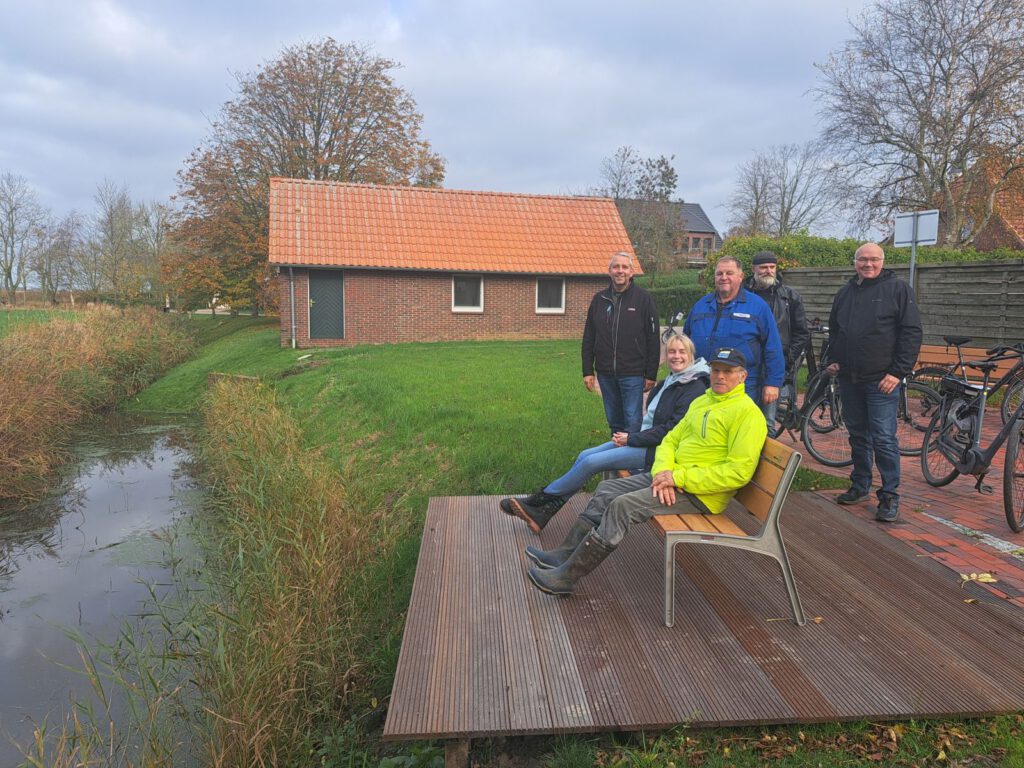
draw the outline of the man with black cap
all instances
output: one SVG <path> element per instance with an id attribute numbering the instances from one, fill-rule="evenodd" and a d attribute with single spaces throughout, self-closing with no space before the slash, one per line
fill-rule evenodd
<path id="1" fill-rule="evenodd" d="M 684 418 L 667 434 L 657 449 L 651 472 L 603 481 L 559 548 L 546 551 L 529 546 L 525 553 L 535 565 L 529 569 L 529 578 L 537 588 L 554 595 L 571 595 L 577 580 L 597 567 L 620 543 L 631 526 L 657 514 L 690 513 L 716 514 L 724 510 L 737 490 L 751 481 L 766 438 L 766 423 L 758 406 L 745 392 L 747 360 L 741 351 L 734 348 L 718 348 L 710 360 L 711 387 L 691 404 Z"/>
<path id="2" fill-rule="evenodd" d="M 785 361 L 785 376 L 780 399 L 793 393 L 795 385 L 796 366 L 810 339 L 802 296 L 793 288 L 784 284 L 777 270 L 778 258 L 772 251 L 763 250 L 754 255 L 752 262 L 753 275 L 745 282 L 744 287 L 765 301 L 771 309 L 777 324 Z M 762 403 L 769 431 L 774 436 L 774 422 L 778 400 Z"/>

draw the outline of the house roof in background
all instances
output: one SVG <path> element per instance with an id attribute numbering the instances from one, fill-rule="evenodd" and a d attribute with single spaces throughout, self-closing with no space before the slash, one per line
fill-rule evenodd
<path id="1" fill-rule="evenodd" d="M 714 234 L 716 241 L 716 247 L 722 246 L 722 240 L 721 236 L 710 220 L 700 204 L 683 202 L 681 205 L 681 212 L 686 230 L 691 233 L 710 233 Z"/>
<path id="2" fill-rule="evenodd" d="M 622 250 L 636 257 L 613 200 L 602 198 L 568 197 L 356 184 L 276 178 L 270 180 L 269 263 L 282 265 L 508 273 L 606 275 L 611 254 Z"/>

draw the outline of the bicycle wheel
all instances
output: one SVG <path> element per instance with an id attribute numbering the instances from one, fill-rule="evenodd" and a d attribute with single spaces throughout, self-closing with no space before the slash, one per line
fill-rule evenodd
<path id="1" fill-rule="evenodd" d="M 905 390 L 901 395 L 897 415 L 897 440 L 900 454 L 908 456 L 920 455 L 924 442 L 924 433 L 933 415 L 941 402 L 940 396 L 927 385 L 911 381 L 906 384 Z"/>
<path id="2" fill-rule="evenodd" d="M 797 414 L 796 408 L 795 387 L 791 385 L 782 387 L 777 403 L 775 414 L 774 422 L 770 431 L 773 438 L 778 436 L 791 427 L 794 418 Z"/>
<path id="3" fill-rule="evenodd" d="M 947 485 L 960 474 L 954 465 L 951 456 L 958 459 L 962 451 L 961 445 L 966 437 L 968 446 L 971 442 L 969 433 L 960 430 L 954 418 L 944 418 L 945 414 L 941 407 L 935 412 L 924 434 L 923 447 L 921 455 L 921 467 L 925 479 L 933 488 Z"/>
<path id="4" fill-rule="evenodd" d="M 806 423 L 815 431 L 821 433 L 826 433 L 836 429 L 836 423 L 832 416 L 831 403 L 839 400 L 838 385 L 834 378 L 824 373 L 815 377 L 808 385 L 805 396 L 805 404 L 811 403 L 816 407 L 805 407 L 804 411 Z M 822 408 L 823 401 L 828 408 Z"/>
<path id="5" fill-rule="evenodd" d="M 821 464 L 833 467 L 849 466 L 853 463 L 848 431 L 842 417 L 842 408 L 837 389 L 830 388 L 808 408 L 803 424 L 802 439 L 809 453 Z"/>
<path id="6" fill-rule="evenodd" d="M 1000 405 L 1000 415 L 1003 424 L 1006 424 L 1024 399 L 1024 378 L 1010 385 L 1006 392 Z"/>
<path id="7" fill-rule="evenodd" d="M 954 367 L 928 366 L 922 366 L 911 373 L 908 379 L 908 383 L 914 382 L 928 386 L 936 392 L 939 392 L 940 383 L 943 376 L 953 373 Z"/>
<path id="8" fill-rule="evenodd" d="M 1024 530 L 1024 419 L 1018 419 L 1009 436 L 1005 451 L 1004 480 L 1004 509 L 1007 521 L 1011 529 L 1018 533 Z"/>

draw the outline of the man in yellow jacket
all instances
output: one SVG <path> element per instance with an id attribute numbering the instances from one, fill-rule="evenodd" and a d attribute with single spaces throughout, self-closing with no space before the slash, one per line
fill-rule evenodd
<path id="1" fill-rule="evenodd" d="M 535 565 L 528 570 L 531 581 L 541 590 L 556 595 L 571 594 L 577 580 L 597 567 L 620 544 L 630 526 L 658 514 L 699 512 L 712 515 L 723 511 L 736 491 L 752 479 L 768 431 L 759 406 L 745 393 L 746 361 L 740 350 L 725 348 L 717 350 L 711 358 L 711 387 L 691 404 L 685 416 L 665 437 L 657 449 L 651 472 L 602 482 L 560 547 L 546 551 L 529 546 L 525 552 Z"/>

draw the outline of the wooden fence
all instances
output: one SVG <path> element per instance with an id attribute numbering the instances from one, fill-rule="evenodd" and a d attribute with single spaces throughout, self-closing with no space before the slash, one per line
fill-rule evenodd
<path id="1" fill-rule="evenodd" d="M 972 347 L 1024 341 L 1024 258 L 1019 259 L 982 262 L 918 265 L 916 278 L 918 302 L 924 329 L 924 344 L 943 344 L 943 334 L 956 334 L 973 337 Z M 848 267 L 819 267 L 790 269 L 785 272 L 784 281 L 801 292 L 804 299 L 808 320 L 819 318 L 826 323 L 835 292 L 854 274 L 852 264 Z M 892 265 L 892 269 L 903 279 L 908 279 L 909 269 L 908 265 Z"/>

